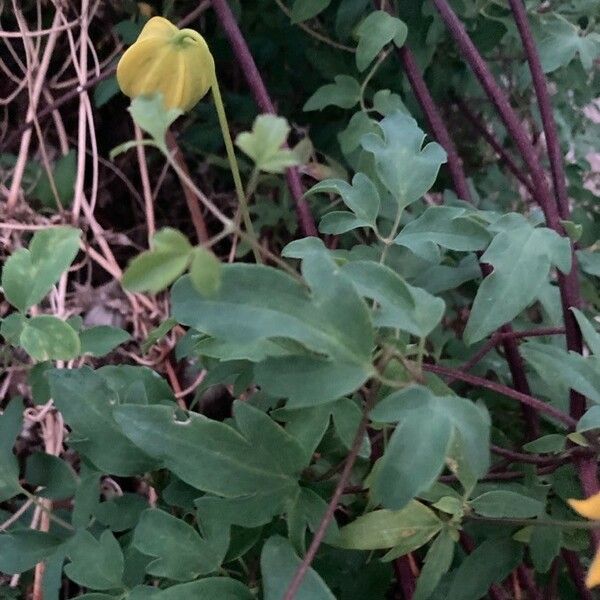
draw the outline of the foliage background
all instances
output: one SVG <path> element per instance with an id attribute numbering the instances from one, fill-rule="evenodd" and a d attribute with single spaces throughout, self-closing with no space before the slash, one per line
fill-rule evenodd
<path id="1" fill-rule="evenodd" d="M 0 473 L 0 596 L 8 598 L 168 598 L 363 599 L 592 598 L 583 581 L 598 538 L 565 502 L 596 493 L 600 387 L 598 311 L 598 122 L 599 1 L 414 0 L 372 4 L 366 0 L 259 0 L 255 2 L 51 3 L 31 0 L 1 4 L 0 247 L 2 251 Z M 222 229 L 238 209 L 214 105 L 209 98 L 173 123 L 165 138 L 172 160 L 156 147 L 131 147 L 113 157 L 112 149 L 149 132 L 160 145 L 169 120 L 151 99 L 133 106 L 117 91 L 115 63 L 153 13 L 201 30 L 212 50 L 241 165 L 263 267 L 254 265 L 251 237 Z M 550 110 L 533 84 L 527 58 L 548 85 Z M 468 65 L 480 54 L 485 93 Z M 463 21 L 473 47 L 451 20 Z M 516 23 L 526 13 L 525 33 Z"/>

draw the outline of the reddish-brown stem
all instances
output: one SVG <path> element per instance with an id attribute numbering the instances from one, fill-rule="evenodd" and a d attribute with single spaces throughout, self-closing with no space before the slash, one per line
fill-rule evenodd
<path id="1" fill-rule="evenodd" d="M 501 481 L 510 481 L 528 476 L 525 471 L 493 471 L 480 478 L 478 482 Z M 569 462 L 567 457 L 560 462 L 540 467 L 536 471 L 538 476 L 545 475 L 553 472 L 560 466 Z M 457 475 L 444 475 L 439 477 L 439 481 L 443 483 L 454 483 L 458 481 Z"/>
<path id="2" fill-rule="evenodd" d="M 545 588 L 545 592 L 547 600 L 558 600 L 557 593 L 558 579 L 560 571 L 561 565 L 561 560 L 558 555 L 553 561 L 550 570 L 549 574 L 548 581 Z"/>
<path id="3" fill-rule="evenodd" d="M 585 586 L 585 573 L 577 555 L 574 551 L 563 549 L 561 553 L 567 567 L 570 576 L 580 596 L 580 600 L 593 600 L 594 596 L 590 590 Z"/>
<path id="4" fill-rule="evenodd" d="M 213 9 L 231 45 L 235 57 L 258 106 L 265 113 L 276 114 L 275 109 L 252 55 L 235 19 L 227 0 L 212 0 Z M 298 170 L 294 168 L 289 168 L 286 173 L 289 190 L 294 200 L 301 231 L 305 236 L 317 236 L 317 230 L 307 201 L 303 196 L 303 190 Z"/>
<path id="5" fill-rule="evenodd" d="M 522 0 L 508 0 L 522 41 L 532 78 L 546 140 L 554 189 L 558 205 L 559 212 L 562 219 L 569 219 L 570 213 L 565 172 L 556 125 L 554 118 L 546 81 L 541 62 L 529 24 L 525 7 Z"/>
<path id="6" fill-rule="evenodd" d="M 433 100 L 413 55 L 407 45 L 397 49 L 397 53 L 415 96 L 420 105 L 431 132 L 436 140 L 444 149 L 447 155 L 448 166 L 456 193 L 463 200 L 471 203 L 471 194 L 458 151 Z"/>
<path id="7" fill-rule="evenodd" d="M 530 395 L 528 395 L 501 384 L 447 367 L 427 363 L 422 366 L 424 370 L 463 381 L 472 385 L 490 390 L 507 397 L 512 398 L 526 405 L 559 421 L 571 429 L 575 428 L 577 420 L 557 409 L 551 405 Z"/>
<path id="8" fill-rule="evenodd" d="M 520 584 L 526 592 L 528 600 L 542 600 L 541 592 L 536 587 L 534 578 L 529 568 L 522 564 L 517 567 L 517 576 Z"/>
<path id="9" fill-rule="evenodd" d="M 526 132 L 512 108 L 506 96 L 498 85 L 485 62 L 470 39 L 463 25 L 457 17 L 446 0 L 433 0 L 438 11 L 488 96 L 492 101 L 520 151 L 526 165 L 530 172 L 533 185 L 534 197 L 544 212 L 548 226 L 561 234 L 562 229 L 559 210 L 564 211 L 569 202 L 554 201 L 546 184 L 545 177 Z M 571 272 L 566 276 L 559 272 L 558 279 L 568 348 L 580 352 L 582 347 L 581 333 L 570 308 L 580 306 L 580 301 L 576 257 L 572 252 L 573 260 Z M 519 4 L 515 15 L 532 69 L 532 76 L 538 80 L 537 94 L 548 98 L 548 93 L 539 58 L 523 6 Z M 554 157 L 553 176 L 557 194 L 564 183 L 564 171 L 549 99 L 545 113 L 551 128 L 548 145 L 553 147 L 552 152 Z M 598 491 L 597 465 L 595 459 L 576 460 L 577 471 L 586 495 L 590 495 Z M 572 390 L 570 397 L 570 419 L 575 422 L 583 415 L 586 406 L 585 397 Z M 581 580 L 573 564 L 579 564 L 576 555 L 570 555 L 568 564 L 570 574 L 584 598 L 590 597 L 589 592 L 582 594 Z M 591 532 L 597 548 L 600 543 L 599 532 Z M 510 0 L 514 10 L 517 1 Z"/>
<path id="10" fill-rule="evenodd" d="M 409 561 L 408 556 L 401 556 L 394 561 L 393 565 L 397 583 L 402 593 L 403 600 L 412 600 L 416 587 L 416 582 Z"/>
<path id="11" fill-rule="evenodd" d="M 516 162 L 512 156 L 500 143 L 486 125 L 471 109 L 461 98 L 456 100 L 461 112 L 467 119 L 476 131 L 480 133 L 483 138 L 492 148 L 513 174 L 528 190 L 533 197 L 534 193 L 532 184 L 529 178 Z"/>
<path id="12" fill-rule="evenodd" d="M 396 50 L 409 80 L 414 94 L 425 116 L 430 130 L 435 138 L 446 151 L 449 168 L 455 189 L 459 197 L 468 202 L 472 201 L 471 195 L 466 176 L 458 152 L 442 117 L 431 95 L 412 53 L 408 47 L 404 46 Z M 530 389 L 526 377 L 524 365 L 516 343 L 512 338 L 508 337 L 502 341 L 515 388 L 525 394 L 530 394 Z M 533 438 L 539 436 L 539 420 L 537 414 L 527 406 L 523 406 L 523 414 L 527 428 L 528 437 Z M 491 268 L 487 265 L 482 265 L 482 270 L 485 276 L 491 272 Z M 505 325 L 500 331 L 507 332 L 513 331 L 509 325 Z"/>
<path id="13" fill-rule="evenodd" d="M 498 337 L 502 338 L 507 337 L 512 337 L 516 339 L 531 337 L 538 337 L 554 335 L 563 335 L 565 331 L 564 327 L 548 327 L 546 328 L 540 328 L 529 330 L 523 330 L 507 332 L 499 334 Z"/>
<path id="14" fill-rule="evenodd" d="M 588 449 L 578 448 L 573 448 L 569 451 L 557 456 L 542 456 L 534 454 L 527 454 L 500 447 L 492 444 L 490 448 L 491 448 L 492 453 L 507 458 L 509 463 L 521 463 L 541 465 L 542 466 L 565 462 L 565 459 L 574 455 L 580 455 L 589 454 Z"/>
<path id="15" fill-rule="evenodd" d="M 510 5 L 518 28 L 531 74 L 545 135 L 554 190 L 560 216 L 564 220 L 570 220 L 570 211 L 563 157 L 547 84 L 540 58 L 530 27 L 525 7 L 522 0 L 509 0 Z M 561 278 L 561 291 L 567 306 L 580 306 L 580 296 L 576 257 L 573 251 L 573 261 L 571 272 Z M 569 350 L 581 353 L 582 349 L 582 336 L 572 311 L 567 311 L 564 315 L 566 330 L 567 346 Z M 571 414 L 577 418 L 581 417 L 585 411 L 585 399 L 582 395 L 572 391 L 571 396 Z"/>
<path id="16" fill-rule="evenodd" d="M 345 465 L 332 497 L 325 513 L 321 520 L 309 547 L 301 563 L 297 569 L 285 593 L 283 600 L 294 600 L 303 580 L 311 565 L 324 538 L 329 525 L 333 519 L 338 504 L 345 491 L 346 485 L 350 477 L 354 465 L 361 447 L 363 438 L 367 430 L 368 420 L 368 413 L 373 403 L 368 402 L 356 434 L 350 451 L 347 457 Z"/>
<path id="17" fill-rule="evenodd" d="M 562 235 L 563 231 L 558 205 L 547 183 L 545 175 L 526 130 L 513 109 L 506 95 L 494 78 L 489 68 L 470 38 L 463 24 L 454 12 L 447 0 L 432 0 L 453 38 L 488 96 L 496 108 L 506 127 L 515 142 L 530 173 L 536 200 L 544 213 L 548 226 Z M 559 272 L 558 276 L 563 316 L 565 324 L 568 348 L 576 351 L 581 349 L 581 334 L 570 308 L 580 306 L 576 263 L 575 259 L 570 274 L 566 276 Z M 585 398 L 575 392 L 571 393 L 571 414 L 579 419 L 585 410 Z M 528 40 L 530 50 L 539 58 L 529 30 Z M 529 26 L 525 15 L 525 25 Z M 551 110 L 548 117 L 552 118 Z M 554 143 L 558 143 L 557 136 Z"/>
<path id="18" fill-rule="evenodd" d="M 470 38 L 463 24 L 450 6 L 447 0 L 432 0 L 442 19 L 477 78 L 498 112 L 521 154 L 531 175 L 536 200 L 544 212 L 548 225 L 557 231 L 562 232 L 558 210 L 548 186 L 543 169 L 540 164 L 526 130 L 513 109 L 506 95 L 494 78 L 487 64 Z"/>
<path id="19" fill-rule="evenodd" d="M 502 338 L 502 343 L 514 386 L 518 391 L 529 396 L 531 392 L 527 379 L 523 359 L 519 351 L 516 340 L 512 336 Z M 522 409 L 524 418 L 526 425 L 526 438 L 533 439 L 539 437 L 540 433 L 539 417 L 536 411 L 531 407 L 523 405 Z M 506 323 L 499 331 L 502 333 L 512 334 L 512 327 Z"/>
<path id="20" fill-rule="evenodd" d="M 565 333 L 564 328 L 541 328 L 536 330 L 514 331 L 515 330 L 505 331 L 501 330 L 494 333 L 486 343 L 465 363 L 459 369 L 460 371 L 467 372 L 474 366 L 495 347 L 500 343 L 507 339 L 511 339 L 515 340 L 530 337 L 538 337 L 552 335 L 561 335 Z"/>

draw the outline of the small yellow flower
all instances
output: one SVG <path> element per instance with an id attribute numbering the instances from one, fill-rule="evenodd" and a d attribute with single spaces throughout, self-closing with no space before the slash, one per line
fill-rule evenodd
<path id="1" fill-rule="evenodd" d="M 569 499 L 568 503 L 574 511 L 582 516 L 591 520 L 600 520 L 600 492 L 584 500 Z M 597 550 L 586 577 L 586 587 L 591 588 L 600 585 L 600 550 Z"/>
<path id="2" fill-rule="evenodd" d="M 153 17 L 147 22 L 135 43 L 124 53 L 117 67 L 117 79 L 120 87 L 124 94 L 132 98 L 145 94 L 162 93 L 166 109 L 178 108 L 185 112 L 194 107 L 209 91 L 215 80 L 215 69 L 213 57 L 203 37 L 197 32 L 191 29 L 179 29 L 164 17 Z"/>

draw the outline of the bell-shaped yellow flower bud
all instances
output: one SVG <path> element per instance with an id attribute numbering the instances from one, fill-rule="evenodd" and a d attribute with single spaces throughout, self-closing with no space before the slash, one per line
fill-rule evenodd
<path id="1" fill-rule="evenodd" d="M 117 67 L 117 79 L 120 87 L 124 94 L 132 98 L 145 94 L 162 93 L 166 109 L 178 108 L 185 112 L 194 107 L 207 93 L 215 81 L 215 67 L 213 57 L 203 37 L 197 32 L 191 29 L 179 29 L 164 17 L 153 17 L 146 24 L 135 43 L 124 53 Z"/>
<path id="2" fill-rule="evenodd" d="M 583 500 L 569 499 L 568 502 L 572 509 L 585 518 L 593 520 L 600 520 L 600 492 L 588 498 Z"/>

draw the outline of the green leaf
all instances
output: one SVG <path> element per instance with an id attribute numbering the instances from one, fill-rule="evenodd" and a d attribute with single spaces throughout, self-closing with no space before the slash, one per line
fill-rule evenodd
<path id="1" fill-rule="evenodd" d="M 71 264 L 78 251 L 81 232 L 77 229 L 65 226 L 60 226 L 38 231 L 33 236 L 28 249 L 21 249 L 13 253 L 4 264 L 1 283 L 7 300 L 14 306 L 24 312 L 29 308 L 41 301 Z"/>
<path id="2" fill-rule="evenodd" d="M 382 10 L 377 10 L 369 14 L 362 22 L 356 30 L 356 34 L 359 39 L 356 54 L 356 64 L 359 71 L 364 71 L 370 64 L 384 47 L 393 40 L 397 47 L 401 47 L 404 43 L 407 37 L 408 29 L 404 22 Z"/>
<path id="3" fill-rule="evenodd" d="M 416 286 L 424 289 L 431 294 L 437 294 L 460 287 L 464 283 L 481 277 L 481 270 L 477 258 L 474 254 L 468 254 L 455 266 L 451 266 L 442 264 L 438 265 L 434 265 L 419 271 L 411 282 Z"/>
<path id="4" fill-rule="evenodd" d="M 142 346 L 142 352 L 147 353 L 151 347 L 155 344 L 177 325 L 177 321 L 172 318 L 167 318 L 158 326 L 154 329 L 149 332 L 147 337 Z"/>
<path id="5" fill-rule="evenodd" d="M 339 235 L 358 228 L 365 227 L 373 228 L 372 227 L 371 223 L 358 218 L 353 214 L 347 211 L 332 211 L 334 212 L 327 213 L 321 220 L 319 224 L 319 232 L 326 234 Z"/>
<path id="6" fill-rule="evenodd" d="M 166 381 L 156 372 L 146 367 L 127 365 L 108 365 L 97 369 L 96 373 L 102 377 L 108 387 L 118 395 L 119 403 L 146 404 L 170 403 L 176 401 L 175 395 Z"/>
<path id="7" fill-rule="evenodd" d="M 132 441 L 185 482 L 200 490 L 231 498 L 254 494 L 257 488 L 280 492 L 284 496 L 296 490 L 298 474 L 305 465 L 305 456 L 297 442 L 262 412 L 243 403 L 235 402 L 235 418 L 242 433 L 225 424 L 191 413 L 186 420 L 179 420 L 174 409 L 164 406 L 120 406 L 115 411 L 117 420 L 125 433 Z M 160 445 L 154 442 L 160 438 Z"/>
<path id="8" fill-rule="evenodd" d="M 67 554 L 71 562 L 65 566 L 64 571 L 67 577 L 79 585 L 96 590 L 106 590 L 121 587 L 124 567 L 124 557 L 118 542 L 109 530 L 103 531 L 98 541 L 90 532 L 80 529 L 69 542 L 67 549 Z"/>
<path id="9" fill-rule="evenodd" d="M 247 587 L 238 581 L 230 578 L 222 577 L 213 577 L 190 583 L 175 585 L 152 596 L 152 600 L 254 600 L 254 596 Z"/>
<path id="10" fill-rule="evenodd" d="M 535 570 L 539 573 L 547 573 L 549 570 L 554 560 L 559 554 L 562 544 L 562 531 L 560 527 L 548 526 L 533 527 L 529 544 L 529 551 Z"/>
<path id="11" fill-rule="evenodd" d="M 118 95 L 120 91 L 116 76 L 112 76 L 105 80 L 98 83 L 98 84 L 94 89 L 94 103 L 96 108 L 100 108 L 110 101 L 114 97 Z M 137 37 L 137 35 L 135 35 L 134 42 Z"/>
<path id="12" fill-rule="evenodd" d="M 526 361 L 539 373 L 542 378 L 552 381 L 555 385 L 561 383 L 565 389 L 572 388 L 600 404 L 600 364 L 597 357 L 586 357 L 574 352 L 568 352 L 562 348 L 538 342 L 530 341 L 522 345 L 522 354 Z"/>
<path id="13" fill-rule="evenodd" d="M 19 529 L 6 533 L 0 534 L 0 572 L 8 574 L 16 574 L 30 570 L 38 563 L 48 558 L 61 547 L 63 540 L 49 534 L 32 529 Z"/>
<path id="14" fill-rule="evenodd" d="M 600 333 L 597 332 L 594 326 L 585 316 L 581 311 L 574 307 L 570 308 L 576 318 L 586 344 L 592 354 L 600 357 Z"/>
<path id="15" fill-rule="evenodd" d="M 582 432 L 589 431 L 600 428 L 600 406 L 596 405 L 591 407 L 581 418 L 577 424 L 576 428 L 577 432 Z"/>
<path id="16" fill-rule="evenodd" d="M 69 207 L 73 199 L 77 168 L 76 165 L 76 150 L 70 150 L 66 155 L 59 158 L 55 163 L 52 169 L 52 173 L 54 182 L 60 203 L 60 207 L 65 208 Z M 40 201 L 44 207 L 55 209 L 58 208 L 56 197 L 53 190 L 47 172 L 43 170 L 42 175 L 32 192 L 32 196 Z"/>
<path id="17" fill-rule="evenodd" d="M 109 353 L 121 344 L 129 340 L 131 337 L 125 330 L 115 327 L 103 325 L 89 328 L 82 331 L 79 336 L 81 345 L 81 355 L 87 354 L 97 357 L 102 357 Z"/>
<path id="18" fill-rule="evenodd" d="M 485 493 L 471 500 L 470 504 L 474 511 L 479 514 L 486 517 L 500 518 L 504 517 L 521 518 L 537 517 L 544 510 L 544 506 L 542 502 L 521 494 L 507 490 L 494 490 Z"/>
<path id="19" fill-rule="evenodd" d="M 384 118 L 379 124 L 383 137 L 369 133 L 362 137 L 361 144 L 364 149 L 374 155 L 376 170 L 382 182 L 394 197 L 400 208 L 405 207 L 419 199 L 429 190 L 435 181 L 440 167 L 446 160 L 446 153 L 439 144 L 432 142 L 422 147 L 425 135 L 413 118 L 402 112 L 396 112 Z"/>
<path id="20" fill-rule="evenodd" d="M 543 69 L 545 73 L 550 73 L 561 67 L 567 66 L 578 54 L 584 69 L 588 70 L 592 68 L 594 60 L 600 55 L 600 34 L 593 32 L 583 35 L 578 26 L 572 24 L 565 19 L 557 17 L 546 18 L 543 23 L 534 29 Z"/>
<path id="21" fill-rule="evenodd" d="M 25 478 L 28 483 L 32 485 L 44 488 L 36 491 L 36 495 L 41 497 L 53 499 L 63 499 L 70 498 L 75 492 L 77 485 L 76 475 L 70 465 L 56 456 L 40 452 L 35 452 L 28 458 L 26 467 Z"/>
<path id="22" fill-rule="evenodd" d="M 418 579 L 413 600 L 426 600 L 431 597 L 442 577 L 450 568 L 454 556 L 455 546 L 455 542 L 450 534 L 449 530 L 444 529 L 434 541 L 426 554 L 424 564 Z"/>
<path id="23" fill-rule="evenodd" d="M 164 577 L 178 581 L 187 581 L 195 579 L 199 576 L 210 573 L 219 567 L 219 561 L 215 561 L 211 546 L 201 538 L 198 532 L 184 521 L 158 509 L 149 509 L 142 513 L 134 535 L 134 546 L 143 553 L 154 558 L 146 567 L 146 572 L 150 575 L 158 577 Z"/>
<path id="24" fill-rule="evenodd" d="M 278 536 L 273 536 L 266 541 L 263 547 L 261 555 L 261 567 L 264 595 L 264 600 L 281 600 L 301 561 L 295 554 L 291 545 L 286 539 Z M 335 600 L 335 597 L 320 577 L 313 569 L 309 568 L 296 595 L 294 600 Z"/>
<path id="25" fill-rule="evenodd" d="M 409 112 L 401 98 L 398 94 L 393 93 L 388 89 L 383 89 L 378 91 L 374 94 L 373 101 L 373 109 L 377 112 L 384 116 L 387 116 L 395 112 L 400 111 L 409 114 Z"/>
<path id="26" fill-rule="evenodd" d="M 510 539 L 489 539 L 484 542 L 465 558 L 456 571 L 451 587 L 446 596 L 449 600 L 477 600 L 486 595 L 491 584 L 503 581 L 509 574 L 522 560 L 522 545 Z"/>
<path id="27" fill-rule="evenodd" d="M 138 96 L 132 100 L 129 110 L 135 123 L 152 137 L 159 148 L 164 152 L 168 151 L 165 139 L 166 133 L 171 124 L 184 113 L 179 109 L 173 108 L 169 110 L 165 109 L 163 98 L 161 94 L 155 94 L 148 96 L 146 95 Z"/>
<path id="28" fill-rule="evenodd" d="M 249 528 L 256 528 L 271 522 L 274 516 L 283 513 L 299 492 L 297 487 L 292 493 L 282 493 L 280 489 L 259 491 L 246 495 L 233 498 L 223 498 L 207 495 L 193 500 L 204 530 L 208 525 L 215 525 L 217 530 L 212 532 L 216 545 L 226 537 L 222 550 L 222 558 L 226 555 L 229 545 L 229 526 L 234 525 Z"/>
<path id="29" fill-rule="evenodd" d="M 355 550 L 369 550 L 393 548 L 398 550 L 396 556 L 404 555 L 417 549 L 423 545 L 442 529 L 443 524 L 433 511 L 419 502 L 412 500 L 400 511 L 378 510 L 361 516 L 341 529 L 339 537 L 334 544 L 343 548 Z"/>
<path id="30" fill-rule="evenodd" d="M 574 221 L 561 220 L 560 222 L 568 236 L 570 240 L 574 243 L 580 240 L 583 233 L 583 225 L 572 222 Z"/>
<path id="31" fill-rule="evenodd" d="M 16 458 L 13 452 L 13 447 L 22 427 L 23 419 L 23 404 L 21 399 L 13 399 L 8 405 L 0 416 L 0 502 L 7 500 L 16 495 L 21 493 L 22 489 L 19 483 L 19 466 Z"/>
<path id="32" fill-rule="evenodd" d="M 27 353 L 34 359 L 38 361 L 55 360 L 70 360 L 80 355 L 81 349 L 79 336 L 75 330 L 67 323 L 56 317 L 49 315 L 40 315 L 26 320 L 20 335 L 20 344 Z"/>
<path id="33" fill-rule="evenodd" d="M 343 265 L 342 271 L 351 281 L 361 295 L 376 301 L 373 317 L 374 326 L 399 329 L 420 337 L 425 337 L 439 324 L 445 311 L 445 304 L 443 300 L 435 297 L 423 290 L 409 285 L 389 267 L 372 261 L 354 261 Z"/>
<path id="34" fill-rule="evenodd" d="M 131 261 L 123 275 L 121 283 L 127 290 L 137 292 L 147 291 L 156 293 L 166 288 L 186 270 L 193 255 L 193 248 L 185 236 L 177 230 L 170 228 L 164 228 L 156 233 L 152 242 L 152 249 L 142 253 Z"/>
<path id="35" fill-rule="evenodd" d="M 523 449 L 529 452 L 536 453 L 559 453 L 565 450 L 566 444 L 566 436 L 559 434 L 548 434 L 524 445 L 523 444 Z"/>
<path id="36" fill-rule="evenodd" d="M 593 276 L 600 277 L 600 252 L 596 252 L 584 250 L 578 250 L 576 253 L 579 264 L 583 272 Z"/>
<path id="37" fill-rule="evenodd" d="M 299 23 L 312 18 L 316 16 L 327 8 L 331 2 L 331 0 L 295 0 L 291 12 L 291 20 L 294 24 Z"/>
<path id="38" fill-rule="evenodd" d="M 304 449 L 307 463 L 310 461 L 313 454 L 329 426 L 331 414 L 331 404 L 318 405 L 319 406 L 296 409 L 285 408 L 274 411 L 271 414 L 276 420 L 286 422 L 285 430 L 291 435 L 296 438 Z"/>
<path id="39" fill-rule="evenodd" d="M 94 508 L 94 515 L 99 522 L 108 527 L 113 531 L 119 532 L 134 528 L 138 522 L 141 514 L 148 506 L 147 500 L 142 496 L 132 493 L 125 493 L 100 503 Z"/>
<path id="40" fill-rule="evenodd" d="M 288 510 L 287 519 L 290 540 L 298 552 L 302 554 L 306 551 L 305 542 L 306 530 L 309 529 L 313 532 L 317 531 L 323 517 L 327 510 L 328 504 L 323 498 L 308 488 L 301 488 L 294 501 Z M 327 529 L 324 542 L 330 544 L 335 544 L 339 534 L 337 523 L 332 519 Z"/>
<path id="41" fill-rule="evenodd" d="M 357 403 L 347 398 L 343 398 L 331 405 L 331 412 L 335 429 L 340 440 L 349 451 L 352 448 L 357 432 L 363 417 L 363 412 Z M 368 459 L 371 455 L 371 446 L 369 437 L 366 432 L 359 453 L 360 457 Z"/>
<path id="42" fill-rule="evenodd" d="M 218 292 L 221 281 L 221 264 L 217 257 L 210 251 L 202 247 L 194 248 L 189 271 L 190 278 L 194 286 L 203 296 L 208 297 L 214 296 Z"/>
<path id="43" fill-rule="evenodd" d="M 270 114 L 265 114 L 257 117 L 253 125 L 252 131 L 239 134 L 236 139 L 236 145 L 253 160 L 257 169 L 270 173 L 283 173 L 285 169 L 299 164 L 298 156 L 293 151 L 283 147 L 286 143 L 290 128 L 285 118 Z"/>
<path id="44" fill-rule="evenodd" d="M 469 344 L 476 343 L 515 317 L 535 300 L 542 286 L 547 280 L 552 264 L 556 265 L 564 272 L 570 271 L 570 244 L 568 238 L 562 238 L 552 230 L 545 228 L 536 228 L 529 225 L 498 233 L 480 260 L 494 267 L 493 272 L 484 279 L 478 290 L 464 334 L 465 341 Z"/>
<path id="45" fill-rule="evenodd" d="M 14 346 L 18 346 L 20 343 L 19 339 L 27 318 L 22 314 L 16 312 L 11 314 L 2 320 L 0 327 L 0 333 L 8 343 Z"/>
<path id="46" fill-rule="evenodd" d="M 221 287 L 215 297 L 207 299 L 198 294 L 186 276 L 177 282 L 172 291 L 172 314 L 180 323 L 192 326 L 202 332 L 227 341 L 247 343 L 262 339 L 285 338 L 298 342 L 314 352 L 326 355 L 338 362 L 355 365 L 363 371 L 365 379 L 372 370 L 371 357 L 373 333 L 367 308 L 348 281 L 336 275 L 336 267 L 331 259 L 314 256 L 303 261 L 303 273 L 312 290 L 311 294 L 289 275 L 265 266 L 242 264 L 223 265 Z"/>
<path id="47" fill-rule="evenodd" d="M 324 85 L 317 89 L 311 97 L 305 103 L 303 109 L 306 112 L 318 110 L 322 110 L 329 106 L 335 106 L 346 109 L 352 108 L 359 102 L 361 90 L 359 82 L 355 79 L 347 75 L 336 75 L 334 78 L 334 83 Z"/>
<path id="48" fill-rule="evenodd" d="M 398 236 L 394 239 L 394 243 L 407 247 L 414 253 L 428 261 L 430 255 L 423 251 L 423 245 L 433 243 L 451 250 L 462 251 L 472 251 L 484 249 L 492 238 L 484 226 L 472 217 L 475 212 L 462 208 L 442 206 L 433 206 L 427 208 L 423 214 L 406 225 Z"/>
<path id="49" fill-rule="evenodd" d="M 353 363 L 343 363 L 319 357 L 296 355 L 295 356 L 271 357 L 257 364 L 254 369 L 255 382 L 265 391 L 273 396 L 288 398 L 287 407 L 292 408 L 308 407 L 330 402 L 354 391 L 359 388 L 369 376 L 369 372 Z"/>
<path id="50" fill-rule="evenodd" d="M 344 203 L 354 214 L 359 222 L 363 222 L 367 226 L 374 227 L 378 216 L 381 202 L 378 190 L 373 182 L 364 173 L 357 173 L 353 178 L 351 185 L 342 180 L 330 179 L 321 182 L 312 187 L 305 195 L 320 193 L 334 193 L 340 195 Z"/>
<path id="51" fill-rule="evenodd" d="M 71 445 L 85 456 L 103 472 L 123 476 L 137 475 L 152 469 L 156 462 L 131 443 L 121 430 L 114 419 L 113 413 L 119 402 L 117 393 L 109 387 L 100 373 L 85 367 L 81 369 L 56 369 L 48 373 L 51 392 L 55 404 L 73 431 L 71 435 Z"/>
<path id="52" fill-rule="evenodd" d="M 391 509 L 400 509 L 421 492 L 430 488 L 444 468 L 446 458 L 454 445 L 454 460 L 460 462 L 476 478 L 486 474 L 489 463 L 489 418 L 486 412 L 469 401 L 457 396 L 436 396 L 428 389 L 422 386 L 414 386 L 395 392 L 381 401 L 371 412 L 372 420 L 382 422 L 401 421 L 389 441 L 387 448 L 375 472 L 371 490 L 376 500 Z M 422 427 L 427 422 L 427 428 Z"/>

